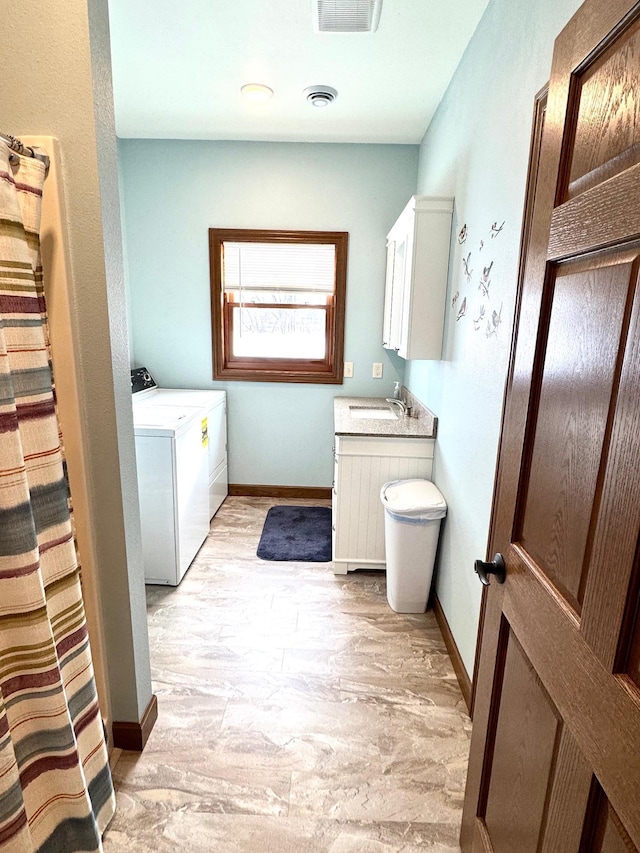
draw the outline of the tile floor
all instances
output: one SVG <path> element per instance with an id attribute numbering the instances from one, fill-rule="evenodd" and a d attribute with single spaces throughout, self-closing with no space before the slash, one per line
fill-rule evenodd
<path id="1" fill-rule="evenodd" d="M 122 753 L 114 768 L 118 809 L 105 838 L 105 853 L 181 851 L 185 853 L 387 853 L 391 851 L 445 853 L 456 852 L 471 724 L 433 614 L 397 615 L 387 606 L 384 573 L 373 572 L 334 576 L 330 564 L 263 562 L 255 554 L 267 509 L 274 504 L 315 502 L 229 497 L 213 521 L 210 535 L 179 588 L 147 587 L 153 682 L 159 705 L 159 718 L 143 753 Z"/>

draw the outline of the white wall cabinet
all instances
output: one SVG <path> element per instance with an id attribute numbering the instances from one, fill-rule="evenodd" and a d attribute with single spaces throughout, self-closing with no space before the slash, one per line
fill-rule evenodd
<path id="1" fill-rule="evenodd" d="M 380 488 L 387 482 L 399 479 L 422 478 L 431 479 L 435 439 L 336 435 L 335 440 L 333 502 L 333 570 L 335 574 L 345 574 L 356 569 L 385 569 L 384 511 L 380 499 Z"/>
<path id="2" fill-rule="evenodd" d="M 383 347 L 396 351 L 404 359 L 440 360 L 441 356 L 447 283 L 453 202 L 453 198 L 413 196 L 387 236 L 387 258 L 383 334 Z"/>

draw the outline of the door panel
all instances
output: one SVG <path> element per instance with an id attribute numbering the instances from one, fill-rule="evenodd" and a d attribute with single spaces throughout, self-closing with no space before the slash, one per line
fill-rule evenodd
<path id="1" fill-rule="evenodd" d="M 592 791 L 592 796 L 589 806 L 589 816 L 585 828 L 585 833 L 580 853 L 637 853 L 637 847 L 634 845 L 599 784 L 594 779 Z"/>
<path id="2" fill-rule="evenodd" d="M 582 636 L 579 623 L 556 590 L 547 583 L 543 575 L 518 546 L 511 546 L 508 560 L 509 572 L 503 602 L 504 617 L 521 644 L 528 659 L 542 681 L 556 709 L 569 729 L 591 770 L 602 782 L 621 816 L 628 816 L 630 831 L 640 836 L 640 802 L 636 793 L 640 788 L 640 695 L 624 675 L 613 674 L 604 668 Z M 537 630 L 531 631 L 532 616 Z"/>
<path id="3" fill-rule="evenodd" d="M 638 561 L 636 556 L 640 519 L 640 413 L 638 405 L 640 382 L 640 292 L 639 271 L 637 261 L 633 269 L 630 293 L 629 319 L 625 322 L 623 332 L 625 343 L 621 353 L 622 360 L 611 418 L 607 428 L 606 463 L 603 468 L 599 490 L 597 522 L 594 526 L 590 551 L 590 570 L 586 587 L 582 621 L 582 634 L 605 667 L 620 671 L 617 664 L 625 639 L 624 618 L 632 588 L 633 565 Z"/>
<path id="4" fill-rule="evenodd" d="M 560 726 L 558 715 L 535 672 L 512 632 L 508 632 L 504 677 L 500 699 L 491 776 L 485 816 L 485 822 L 495 853 L 536 853 L 549 782 L 551 778 Z"/>
<path id="5" fill-rule="evenodd" d="M 632 264 L 626 260 L 614 267 L 568 263 L 558 267 L 556 280 L 548 285 L 554 289 L 531 456 L 531 472 L 522 515 L 521 544 L 565 595 L 573 608 L 580 613 L 584 587 L 585 563 L 605 431 L 616 373 L 621 332 L 627 301 Z M 593 346 L 594 330 L 598 337 L 598 346 Z"/>
<path id="6" fill-rule="evenodd" d="M 541 848 L 542 853 L 565 853 L 578 850 L 583 836 L 585 816 L 588 812 L 589 797 L 592 786 L 592 772 L 569 728 L 565 726 L 562 730 L 552 784 L 549 789 L 549 806 L 544 829 L 544 842 Z"/>
<path id="7" fill-rule="evenodd" d="M 573 197 L 640 162 L 640 27 L 637 22 L 624 36 L 582 74 L 576 78 L 576 99 L 578 106 L 576 112 L 575 137 L 568 186 L 564 199 Z"/>
<path id="8" fill-rule="evenodd" d="M 530 165 L 529 195 L 523 241 L 518 307 L 506 395 L 488 554 L 503 553 L 508 571 L 504 585 L 493 584 L 484 590 L 473 733 L 461 842 L 463 850 L 499 853 L 614 853 L 637 850 L 640 842 L 640 658 L 638 543 L 640 539 L 640 126 L 640 2 L 587 0 L 556 41 L 539 163 Z"/>
<path id="9" fill-rule="evenodd" d="M 629 609 L 629 628 L 630 640 L 622 652 L 623 670 L 640 690 L 640 593 L 638 580 L 640 573 L 639 547 L 636 551 L 635 572 L 635 594 L 631 600 L 632 604 Z"/>

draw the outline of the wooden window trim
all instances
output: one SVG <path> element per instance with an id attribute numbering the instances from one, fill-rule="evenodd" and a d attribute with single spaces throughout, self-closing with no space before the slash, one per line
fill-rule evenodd
<path id="1" fill-rule="evenodd" d="M 209 234 L 213 375 L 216 380 L 339 384 L 343 382 L 344 338 L 348 233 L 344 232 L 231 229 L 219 229 L 211 228 Z M 326 311 L 326 329 L 327 337 L 326 356 L 323 360 L 234 358 L 226 349 L 225 343 L 232 340 L 231 310 L 225 300 L 220 259 L 222 246 L 225 242 L 274 243 L 303 243 L 334 244 L 336 253 L 335 288 L 333 296 L 323 305 L 314 306 L 300 305 L 299 308 L 321 308 Z M 279 308 L 296 306 L 277 305 Z M 258 307 L 269 307 L 266 303 Z"/>

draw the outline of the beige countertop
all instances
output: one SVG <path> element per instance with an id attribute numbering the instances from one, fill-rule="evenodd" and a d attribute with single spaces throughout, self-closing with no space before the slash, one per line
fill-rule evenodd
<path id="1" fill-rule="evenodd" d="M 437 430 L 437 418 L 415 398 L 406 393 L 407 401 L 413 408 L 418 417 L 409 417 L 398 412 L 394 419 L 383 419 L 360 417 L 352 417 L 351 408 L 380 408 L 396 410 L 395 406 L 386 402 L 385 398 L 367 397 L 334 397 L 334 421 L 335 433 L 339 435 L 416 438 L 435 438 Z"/>

